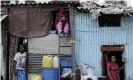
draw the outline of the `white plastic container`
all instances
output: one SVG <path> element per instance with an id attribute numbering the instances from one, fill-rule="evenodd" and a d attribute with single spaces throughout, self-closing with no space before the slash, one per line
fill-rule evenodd
<path id="1" fill-rule="evenodd" d="M 83 75 L 87 75 L 87 69 L 88 65 L 86 64 L 81 64 L 80 68 L 82 76 Z"/>
<path id="2" fill-rule="evenodd" d="M 87 76 L 90 77 L 95 76 L 95 68 L 93 67 L 87 67 Z"/>
<path id="3" fill-rule="evenodd" d="M 56 55 L 53 59 L 53 68 L 58 69 L 59 67 L 59 59 Z"/>

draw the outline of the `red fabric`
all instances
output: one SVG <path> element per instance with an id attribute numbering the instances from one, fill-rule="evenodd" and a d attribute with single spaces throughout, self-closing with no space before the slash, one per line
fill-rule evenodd
<path id="1" fill-rule="evenodd" d="M 107 69 L 110 74 L 110 76 L 109 75 L 108 76 L 109 79 L 107 80 L 111 80 L 110 77 L 111 76 L 113 79 L 114 80 L 120 80 L 119 69 L 118 65 L 111 62 L 108 62 L 107 65 Z"/>

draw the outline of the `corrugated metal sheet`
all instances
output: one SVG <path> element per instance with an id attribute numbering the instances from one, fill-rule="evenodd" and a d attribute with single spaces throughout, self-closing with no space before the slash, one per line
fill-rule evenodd
<path id="1" fill-rule="evenodd" d="M 101 76 L 101 59 L 102 53 L 101 55 L 100 47 L 103 45 L 122 45 L 122 43 L 125 47 L 125 51 L 124 54 L 126 57 L 127 62 L 126 65 L 126 80 L 130 80 L 127 78 L 131 77 L 131 80 L 133 80 L 132 73 L 133 75 L 133 61 L 132 63 L 133 55 L 133 36 L 132 38 L 133 32 L 133 18 L 131 17 L 122 17 L 121 22 L 121 27 L 99 27 L 98 22 L 98 20 L 93 20 L 89 14 L 87 13 L 77 13 L 75 21 L 76 23 L 76 54 L 77 60 L 76 60 L 78 65 L 80 65 L 80 63 L 88 63 L 90 65 L 95 67 L 96 69 L 96 74 L 99 76 Z"/>
<path id="2" fill-rule="evenodd" d="M 25 1 L 24 3 L 20 3 L 17 1 L 16 0 L 13 4 L 12 1 L 2 1 L 1 4 L 3 6 L 16 5 L 26 5 L 24 4 L 29 5 L 27 4 L 31 5 L 35 5 L 40 4 L 38 5 L 47 4 L 79 4 L 79 0 L 67 0 L 63 1 L 65 0 L 61 0 L 49 1 L 41 1 L 43 2 L 39 1 L 31 0 L 33 1 Z M 15 4 L 15 2 L 16 2 L 16 3 Z"/>

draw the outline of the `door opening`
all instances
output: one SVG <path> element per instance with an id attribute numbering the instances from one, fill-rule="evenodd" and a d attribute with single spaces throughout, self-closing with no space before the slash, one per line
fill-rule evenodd
<path id="1" fill-rule="evenodd" d="M 124 49 L 125 48 L 121 49 L 121 46 L 117 46 L 117 49 L 116 46 L 114 47 L 111 46 L 110 49 L 108 45 L 108 47 L 108 51 L 106 47 L 106 50 L 105 48 L 103 49 L 102 50 L 102 74 L 103 76 L 107 76 L 107 63 L 110 62 L 111 62 L 111 56 L 115 56 L 117 60 L 116 63 L 117 63 L 119 68 L 121 68 L 123 65 L 123 69 L 121 69 L 119 73 L 120 77 L 120 80 L 125 80 L 125 66 L 122 60 L 122 57 Z M 103 50 L 105 49 L 106 51 Z M 103 46 L 102 45 L 102 47 L 103 47 Z M 118 47 L 119 47 L 119 48 L 118 49 Z"/>

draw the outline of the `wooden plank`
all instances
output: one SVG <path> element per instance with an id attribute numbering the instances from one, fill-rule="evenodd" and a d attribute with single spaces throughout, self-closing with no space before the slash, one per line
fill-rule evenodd
<path id="1" fill-rule="evenodd" d="M 71 47 L 60 47 L 60 54 L 70 55 L 71 53 Z"/>
<path id="2" fill-rule="evenodd" d="M 70 41 L 71 41 L 71 37 L 60 37 L 60 46 L 71 46 Z"/>
<path id="3" fill-rule="evenodd" d="M 49 34 L 49 35 L 45 37 L 33 38 L 28 39 L 28 45 L 29 53 L 35 53 L 38 54 L 36 53 L 49 54 L 58 54 L 59 50 L 59 37 L 55 34 Z"/>
<path id="4" fill-rule="evenodd" d="M 101 47 L 101 51 L 124 51 L 125 47 L 124 49 L 124 46 L 120 45 L 115 45 L 113 46 L 103 46 Z"/>

